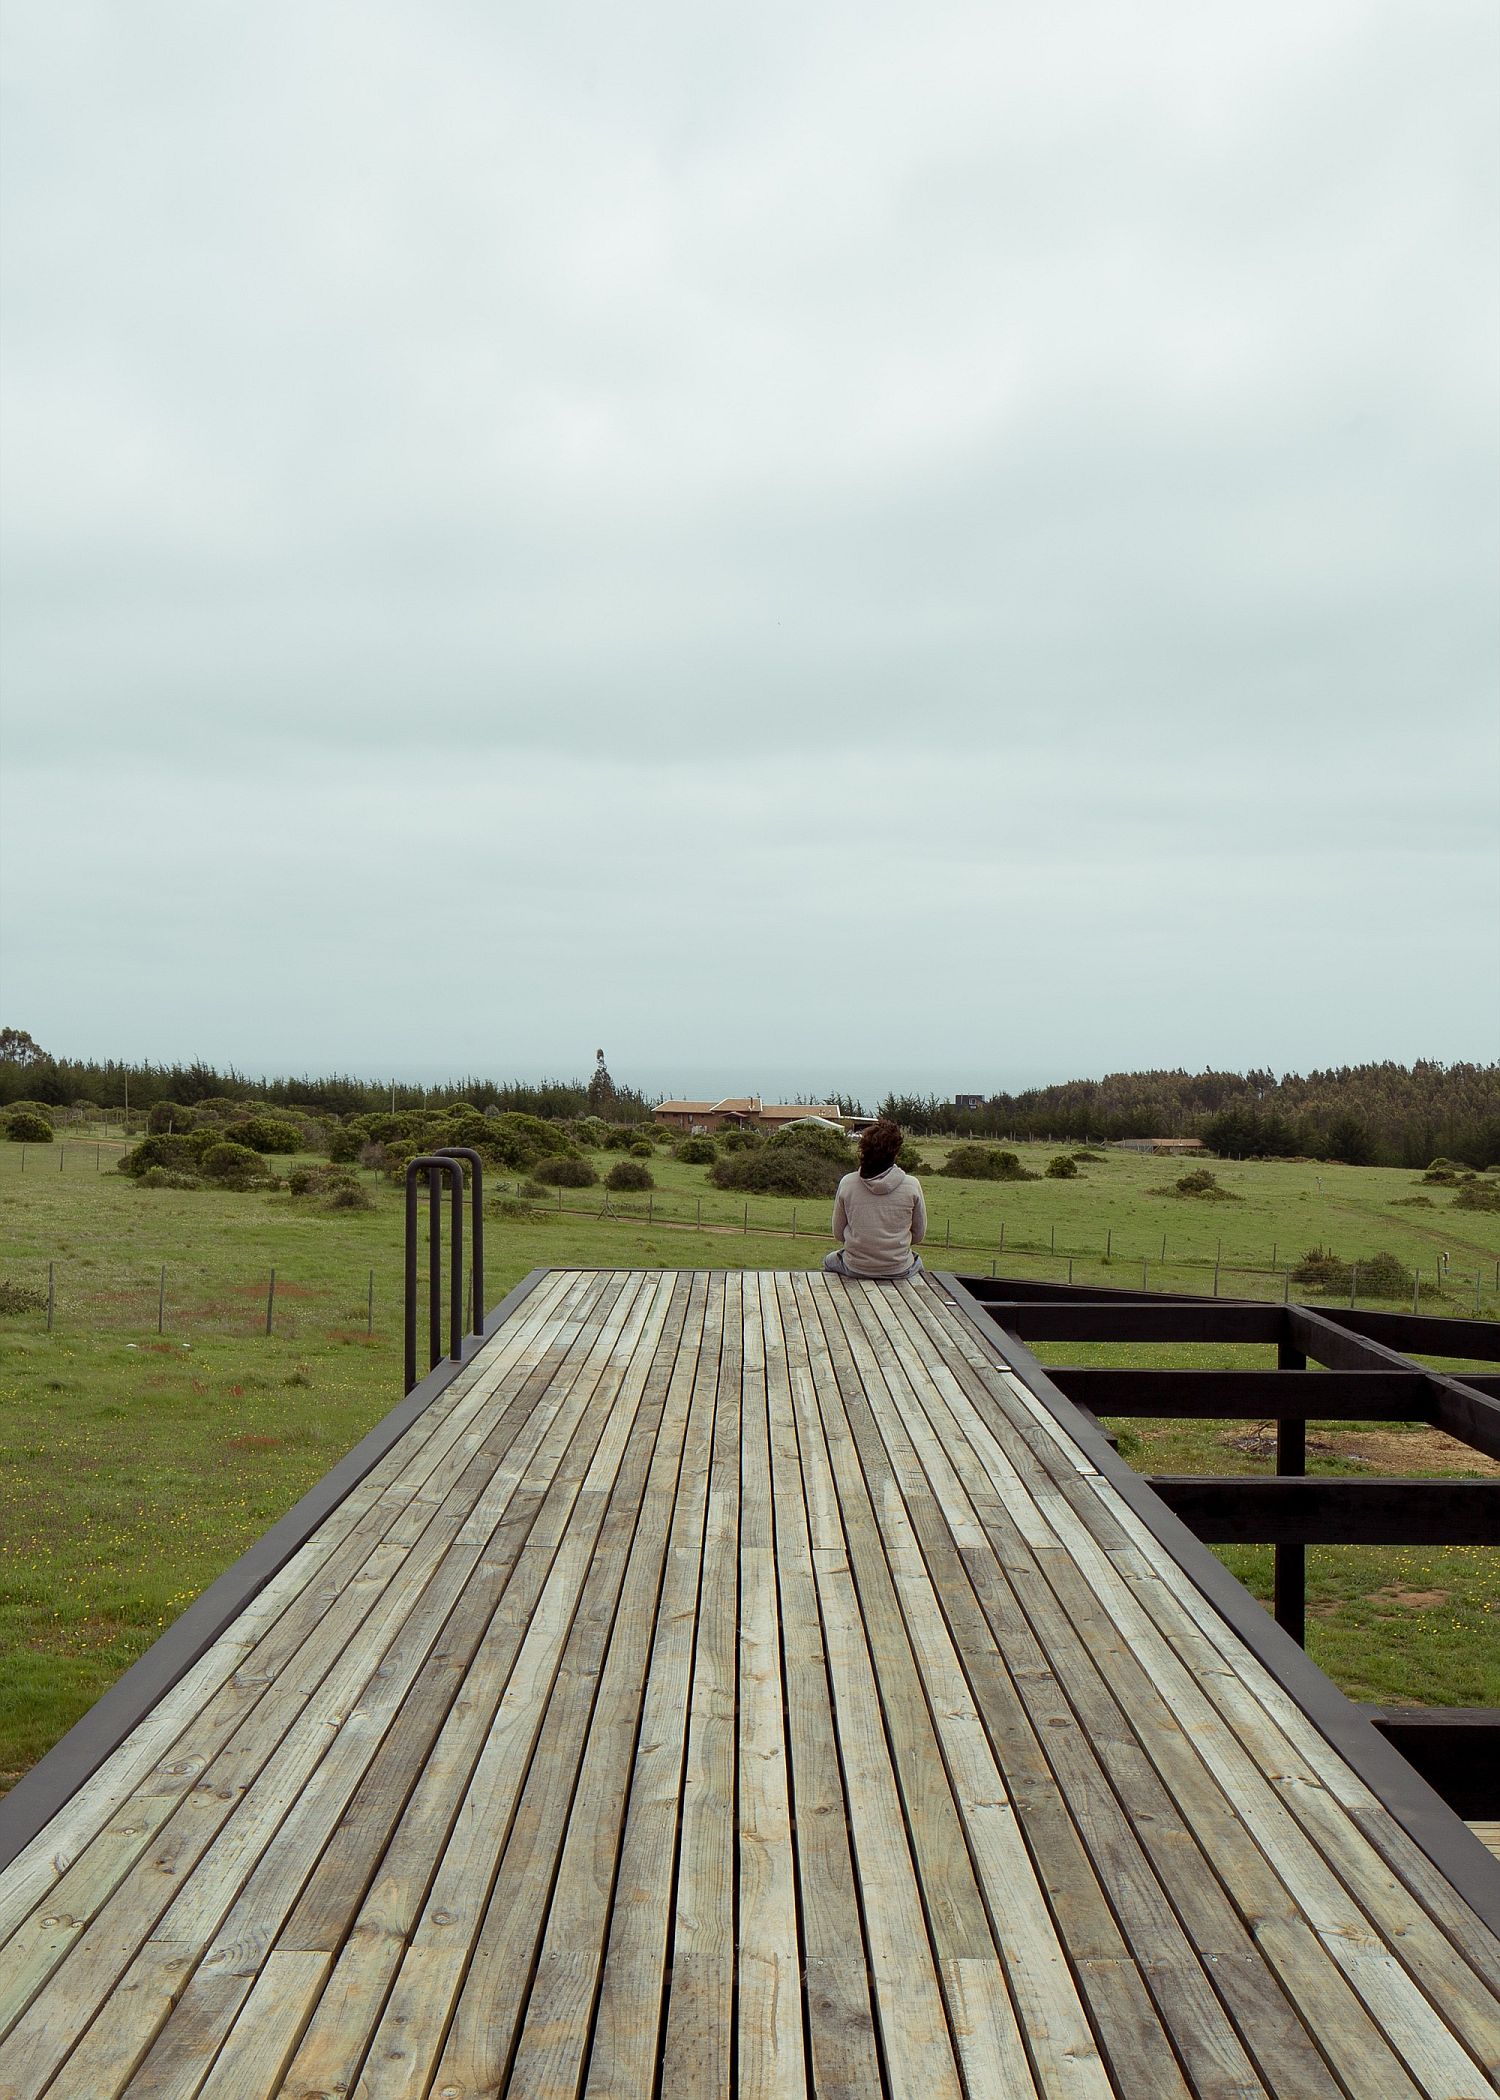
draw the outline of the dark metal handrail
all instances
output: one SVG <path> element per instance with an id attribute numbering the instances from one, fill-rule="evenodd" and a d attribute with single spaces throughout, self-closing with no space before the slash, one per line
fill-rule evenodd
<path id="1" fill-rule="evenodd" d="M 405 1355 L 405 1392 L 410 1392 L 418 1382 L 416 1340 L 417 1254 L 417 1180 L 420 1173 L 427 1174 L 429 1199 L 429 1274 L 428 1279 L 430 1368 L 436 1367 L 442 1356 L 441 1321 L 441 1210 L 438 1175 L 447 1181 L 451 1198 L 449 1356 L 461 1362 L 464 1326 L 463 1253 L 463 1167 L 458 1159 L 434 1153 L 410 1160 L 406 1170 L 404 1347 Z"/>
<path id="2" fill-rule="evenodd" d="M 470 1212 L 471 1228 L 472 1332 L 477 1336 L 483 1334 L 485 1318 L 484 1249 L 483 1232 L 483 1164 L 481 1154 L 473 1148 L 461 1146 L 439 1146 L 433 1156 L 459 1159 L 469 1163 L 471 1198 Z"/>

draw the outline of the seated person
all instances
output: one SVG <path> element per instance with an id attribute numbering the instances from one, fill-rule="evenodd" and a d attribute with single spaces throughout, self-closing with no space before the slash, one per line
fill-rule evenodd
<path id="1" fill-rule="evenodd" d="M 884 1118 L 866 1129 L 859 1140 L 861 1160 L 858 1172 L 845 1175 L 838 1186 L 833 1213 L 833 1231 L 843 1244 L 824 1258 L 823 1268 L 833 1273 L 872 1280 L 895 1280 L 920 1272 L 922 1265 L 914 1250 L 925 1236 L 927 1220 L 921 1185 L 895 1164 L 903 1142 L 903 1130 L 893 1121 Z"/>

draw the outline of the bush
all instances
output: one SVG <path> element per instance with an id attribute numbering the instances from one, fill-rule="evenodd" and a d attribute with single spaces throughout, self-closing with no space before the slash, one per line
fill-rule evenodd
<path id="1" fill-rule="evenodd" d="M 369 1141 L 365 1132 L 353 1123 L 331 1127 L 328 1134 L 327 1150 L 330 1161 L 340 1164 L 355 1164 L 360 1160 L 361 1152 Z"/>
<path id="2" fill-rule="evenodd" d="M 260 1154 L 291 1154 L 303 1149 L 303 1134 L 296 1124 L 286 1120 L 267 1117 L 256 1117 L 232 1126 L 225 1135 L 236 1144 Z"/>
<path id="3" fill-rule="evenodd" d="M 288 1177 L 287 1186 L 293 1197 L 317 1201 L 330 1210 L 366 1210 L 374 1208 L 374 1197 L 345 1166 L 331 1164 L 298 1167 Z"/>
<path id="4" fill-rule="evenodd" d="M 650 1159 L 654 1157 L 655 1149 L 650 1141 L 638 1139 L 629 1145 L 629 1156 L 638 1160 L 643 1159 Z"/>
<path id="5" fill-rule="evenodd" d="M 47 1304 L 47 1294 L 45 1290 L 24 1285 L 9 1279 L 0 1279 L 0 1315 L 15 1315 L 36 1311 L 45 1311 Z"/>
<path id="6" fill-rule="evenodd" d="M 196 1119 L 193 1109 L 165 1099 L 153 1105 L 147 1120 L 147 1126 L 149 1134 L 184 1134 L 193 1128 Z"/>
<path id="7" fill-rule="evenodd" d="M 11 1111 L 6 1120 L 6 1136 L 11 1142 L 34 1143 L 49 1143 L 54 1141 L 53 1123 L 44 1116 L 28 1109 L 17 1109 Z"/>
<path id="8" fill-rule="evenodd" d="M 1085 1147 L 1074 1151 L 1071 1156 L 1076 1161 L 1086 1163 L 1101 1162 L 1106 1155 L 1092 1149 Z"/>
<path id="9" fill-rule="evenodd" d="M 1349 1265 L 1340 1261 L 1333 1253 L 1320 1245 L 1307 1251 L 1292 1272 L 1292 1281 L 1312 1290 L 1322 1292 L 1348 1292 L 1351 1280 Z"/>
<path id="10" fill-rule="evenodd" d="M 1478 1181 L 1471 1181 L 1460 1188 L 1453 1199 L 1452 1208 L 1465 1211 L 1486 1212 L 1500 1212 L 1500 1188 Z"/>
<path id="11" fill-rule="evenodd" d="M 177 1171 L 161 1166 L 156 1166 L 147 1169 L 139 1178 L 137 1184 L 140 1188 L 187 1190 L 200 1190 L 204 1185 L 202 1179 L 194 1174 Z"/>
<path id="12" fill-rule="evenodd" d="M 247 1189 L 263 1183 L 268 1177 L 261 1155 L 251 1148 L 226 1140 L 214 1144 L 205 1152 L 201 1164 L 203 1173 L 217 1184 L 226 1188 Z"/>
<path id="13" fill-rule="evenodd" d="M 1414 1282 L 1413 1273 L 1395 1255 L 1387 1251 L 1381 1251 L 1357 1264 L 1357 1287 L 1360 1294 L 1384 1298 L 1410 1297 Z"/>
<path id="14" fill-rule="evenodd" d="M 619 1192 L 638 1192 L 655 1188 L 654 1178 L 649 1169 L 638 1159 L 626 1158 L 617 1162 L 605 1176 L 605 1185 L 608 1189 Z"/>
<path id="15" fill-rule="evenodd" d="M 916 1146 L 907 1139 L 903 1144 L 895 1162 L 903 1171 L 913 1174 L 924 1170 L 924 1163 Z"/>
<path id="16" fill-rule="evenodd" d="M 158 1135 L 146 1138 L 122 1156 L 118 1163 L 118 1171 L 132 1178 L 140 1179 L 154 1169 L 183 1174 L 195 1174 L 198 1168 L 203 1147 L 191 1137 Z M 216 1135 L 209 1133 L 211 1142 L 217 1143 Z"/>
<path id="17" fill-rule="evenodd" d="M 978 1145 L 960 1145 L 953 1148 L 939 1171 L 946 1176 L 963 1179 L 1003 1181 L 1029 1181 L 1041 1178 L 1022 1166 L 1017 1154 L 1013 1151 Z"/>
<path id="18" fill-rule="evenodd" d="M 1435 1207 L 1431 1198 L 1422 1194 L 1418 1194 L 1409 1197 L 1393 1199 L 1393 1207 L 1419 1207 L 1431 1209 Z"/>
<path id="19" fill-rule="evenodd" d="M 57 1112 L 53 1105 L 29 1098 L 20 1098 L 10 1103 L 6 1112 L 10 1114 L 23 1113 L 37 1116 L 51 1124 L 55 1122 Z"/>
<path id="20" fill-rule="evenodd" d="M 1058 1154 L 1050 1160 L 1045 1170 L 1046 1177 L 1058 1179 L 1079 1178 L 1079 1169 L 1075 1159 L 1066 1154 Z"/>
<path id="21" fill-rule="evenodd" d="M 762 1142 L 760 1134 L 753 1129 L 731 1125 L 721 1129 L 715 1138 L 707 1141 L 716 1143 L 722 1153 L 758 1149 Z"/>
<path id="22" fill-rule="evenodd" d="M 842 1172 L 848 1172 L 855 1163 L 855 1156 L 848 1140 L 842 1132 L 817 1122 L 808 1121 L 786 1126 L 771 1133 L 765 1142 L 771 1148 L 789 1146 L 817 1153 L 839 1163 Z"/>
<path id="23" fill-rule="evenodd" d="M 1174 1183 L 1151 1189 L 1148 1193 L 1155 1195 L 1215 1202 L 1244 1200 L 1232 1192 L 1221 1187 L 1215 1174 L 1208 1169 L 1200 1168 L 1179 1177 Z"/>
<path id="24" fill-rule="evenodd" d="M 680 1140 L 673 1148 L 673 1155 L 679 1162 L 694 1165 L 711 1165 L 719 1155 L 719 1149 L 711 1137 L 703 1136 L 690 1136 Z"/>
<path id="25" fill-rule="evenodd" d="M 538 1161 L 533 1169 L 535 1182 L 556 1187 L 590 1187 L 598 1182 L 598 1172 L 590 1161 L 580 1158 L 552 1156 Z"/>
<path id="26" fill-rule="evenodd" d="M 1331 1251 L 1316 1247 L 1308 1252 L 1292 1274 L 1293 1281 L 1319 1293 L 1346 1296 L 1354 1288 L 1360 1295 L 1389 1298 L 1409 1297 L 1413 1288 L 1413 1274 L 1395 1255 L 1383 1250 L 1352 1264 L 1338 1259 Z"/>
<path id="27" fill-rule="evenodd" d="M 747 1192 L 803 1197 L 832 1197 L 849 1163 L 814 1147 L 778 1142 L 738 1151 L 717 1160 L 709 1170 L 709 1178 L 719 1187 Z"/>

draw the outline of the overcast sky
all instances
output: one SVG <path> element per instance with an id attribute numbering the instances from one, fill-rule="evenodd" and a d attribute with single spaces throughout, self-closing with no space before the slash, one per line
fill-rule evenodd
<path id="1" fill-rule="evenodd" d="M 550 4 L 7 0 L 3 52 L 3 1014 L 60 1054 L 209 1059 L 247 1069 L 571 1075 L 604 1044 L 615 1077 L 658 1089 L 1007 1086 L 1149 1064 L 1247 1066 L 1497 1055 L 1497 574 L 1500 570 L 1498 22 L 1492 0 L 833 5 Z"/>

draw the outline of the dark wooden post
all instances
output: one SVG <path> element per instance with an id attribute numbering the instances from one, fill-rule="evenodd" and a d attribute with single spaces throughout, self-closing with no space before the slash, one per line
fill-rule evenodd
<path id="1" fill-rule="evenodd" d="M 1301 1645 L 1305 1645 L 1305 1607 L 1306 1547 L 1299 1543 L 1274 1546 L 1274 1610 L 1277 1623 Z M 1301 1418 L 1279 1418 L 1277 1424 L 1277 1475 L 1306 1475 L 1306 1422 Z M 1306 1370 L 1306 1354 L 1283 1339 L 1278 1345 L 1278 1369 L 1284 1371 Z"/>

